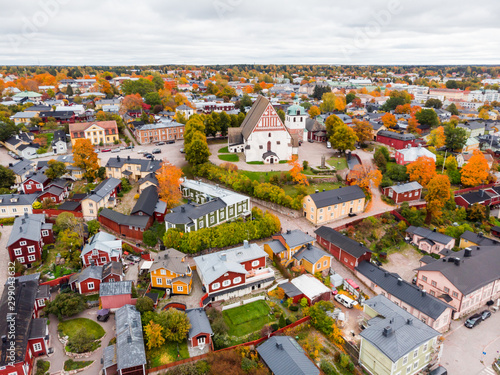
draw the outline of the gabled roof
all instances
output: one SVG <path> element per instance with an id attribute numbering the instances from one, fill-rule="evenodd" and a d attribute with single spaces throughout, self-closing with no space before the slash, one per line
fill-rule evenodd
<path id="1" fill-rule="evenodd" d="M 406 141 L 411 141 L 416 139 L 414 135 L 412 134 L 407 133 L 403 133 L 403 134 L 391 131 L 383 130 L 379 132 L 378 132 L 377 136 L 383 136 L 389 138 Z"/>
<path id="2" fill-rule="evenodd" d="M 393 362 L 395 362 L 413 350 L 439 335 L 439 333 L 424 323 L 389 300 L 385 296 L 379 295 L 366 301 L 365 304 L 375 310 L 379 315 L 369 320 L 367 328 L 360 332 L 360 336 L 369 342 Z M 390 333 L 384 336 L 384 329 L 390 328 Z"/>
<path id="3" fill-rule="evenodd" d="M 363 191 L 360 187 L 356 185 L 351 186 L 343 187 L 313 194 L 311 194 L 305 198 L 311 197 L 317 208 L 320 208 L 333 205 L 351 201 L 353 200 L 365 198 L 365 195 Z"/>
<path id="4" fill-rule="evenodd" d="M 158 192 L 156 186 L 151 185 L 144 189 L 140 195 L 140 196 L 136 203 L 132 209 L 131 214 L 132 215 L 142 212 L 149 216 L 153 216 L 154 214 L 155 208 L 158 201 Z"/>
<path id="5" fill-rule="evenodd" d="M 323 256 L 328 256 L 326 257 L 332 258 L 332 256 L 319 248 L 308 244 L 309 245 L 304 247 L 293 255 L 293 258 L 300 260 L 304 259 L 308 261 L 309 263 L 314 264 L 320 260 Z"/>
<path id="6" fill-rule="evenodd" d="M 403 155 L 404 161 L 416 161 L 418 158 L 423 156 L 428 157 L 434 160 L 436 160 L 436 155 L 432 153 L 432 152 L 425 148 L 420 146 L 416 146 L 418 147 L 409 147 L 398 150 L 399 153 Z"/>
<path id="7" fill-rule="evenodd" d="M 253 243 L 251 244 L 245 243 L 243 246 L 200 256 L 194 258 L 197 267 L 197 271 L 201 273 L 203 283 L 210 284 L 222 275 L 229 271 L 242 274 L 247 274 L 245 267 L 241 265 L 241 263 L 263 257 L 267 257 L 267 253 L 259 246 Z"/>
<path id="8" fill-rule="evenodd" d="M 48 178 L 44 173 L 38 172 L 34 172 L 26 177 L 26 180 L 22 183 L 24 183 L 29 180 L 31 180 L 38 183 L 43 184 L 48 180 Z"/>
<path id="9" fill-rule="evenodd" d="M 304 274 L 289 281 L 308 298 L 312 300 L 319 296 L 323 295 L 325 293 L 331 292 L 331 290 L 320 281 L 311 274 Z"/>
<path id="10" fill-rule="evenodd" d="M 146 365 L 146 358 L 143 337 L 141 319 L 141 314 L 131 305 L 125 305 L 116 311 L 115 315 L 116 327 L 116 355 L 117 371 L 133 367 Z"/>
<path id="11" fill-rule="evenodd" d="M 274 254 L 278 254 L 284 251 L 286 251 L 286 247 L 278 240 L 275 239 L 266 243 L 264 244 L 266 244 L 270 247 Z"/>
<path id="12" fill-rule="evenodd" d="M 116 129 L 117 131 L 117 124 L 115 120 L 110 120 L 112 121 L 96 121 L 92 122 L 80 123 L 69 124 L 69 128 L 70 132 L 77 132 L 84 131 L 91 127 L 93 125 L 99 126 L 100 127 L 104 129 Z M 73 111 L 69 113 L 73 114 Z"/>
<path id="13" fill-rule="evenodd" d="M 405 281 L 397 274 L 391 273 L 367 261 L 362 261 L 356 268 L 357 271 L 391 295 L 397 298 L 435 320 L 439 318 L 446 309 L 452 307 L 435 297 L 427 293 L 423 293 L 419 288 Z"/>
<path id="14" fill-rule="evenodd" d="M 454 253 L 441 259 L 418 268 L 417 271 L 435 271 L 439 272 L 444 276 L 463 294 L 467 295 L 492 282 L 500 278 L 500 246 L 474 246 L 469 248 L 471 252 L 470 256 L 465 257 L 466 249 Z"/>
<path id="15" fill-rule="evenodd" d="M 34 163 L 30 160 L 24 159 L 26 160 L 22 160 L 11 166 L 9 166 L 9 169 L 13 171 L 15 174 L 20 176 L 27 172 L 33 171 L 34 169 Z"/>
<path id="16" fill-rule="evenodd" d="M 170 213 L 166 214 L 164 218 L 165 221 L 174 224 L 188 224 L 199 218 L 216 211 L 226 207 L 226 203 L 220 198 L 215 198 L 215 199 L 205 203 L 201 204 L 197 204 L 192 202 L 176 207 L 172 208 Z"/>
<path id="17" fill-rule="evenodd" d="M 100 284 L 99 296 L 101 297 L 108 296 L 112 296 L 128 294 L 132 294 L 132 281 L 126 280 L 127 281 L 104 282 Z"/>
<path id="18" fill-rule="evenodd" d="M 274 375 L 319 375 L 320 371 L 307 356 L 301 346 L 296 342 L 294 338 L 287 336 L 273 336 L 256 348 L 258 353 Z"/>
<path id="19" fill-rule="evenodd" d="M 122 248 L 122 240 L 118 239 L 113 235 L 100 231 L 90 238 L 83 248 L 81 252 L 81 256 L 82 256 L 95 249 L 105 252 L 110 254 L 110 257 L 115 252 L 121 252 Z"/>
<path id="20" fill-rule="evenodd" d="M 106 164 L 106 168 L 121 168 L 125 165 L 131 165 L 140 166 L 140 172 L 142 173 L 147 172 L 152 173 L 157 171 L 161 166 L 162 160 L 143 159 L 125 158 L 118 156 L 115 158 L 110 158 Z"/>
<path id="21" fill-rule="evenodd" d="M 121 180 L 120 180 L 116 178 L 112 177 L 103 181 L 95 188 L 93 193 L 89 195 L 88 195 L 86 199 L 90 199 L 96 202 L 98 202 L 105 198 L 108 195 L 121 184 Z"/>
<path id="22" fill-rule="evenodd" d="M 475 203 L 481 203 L 486 201 L 492 198 L 492 195 L 486 190 L 479 190 L 477 191 L 470 192 L 460 195 L 460 197 L 461 197 L 465 200 L 471 205 Z"/>
<path id="23" fill-rule="evenodd" d="M 460 237 L 475 244 L 479 246 L 496 246 L 500 245 L 500 241 L 486 237 L 483 235 L 466 230 Z"/>
<path id="24" fill-rule="evenodd" d="M 286 232 L 276 235 L 283 238 L 285 242 L 290 248 L 294 248 L 298 246 L 305 245 L 308 243 L 310 243 L 314 242 L 315 238 L 305 233 L 298 229 L 294 230 L 287 230 Z"/>
<path id="25" fill-rule="evenodd" d="M 0 195 L 0 206 L 8 206 L 25 205 L 29 205 L 31 206 L 37 198 L 38 197 L 38 193 L 34 193 L 36 194 L 8 194 Z"/>
<path id="26" fill-rule="evenodd" d="M 153 264 L 150 269 L 150 272 L 153 272 L 158 269 L 164 269 L 169 270 L 178 274 L 187 274 L 189 265 L 185 254 L 179 251 L 171 248 L 165 250 L 158 253 L 156 258 Z"/>
<path id="27" fill-rule="evenodd" d="M 192 308 L 194 309 L 189 309 L 185 311 L 189 320 L 191 327 L 188 333 L 188 340 L 196 336 L 201 333 L 206 333 L 212 335 L 213 333 L 207 316 L 203 308 Z"/>
<path id="28" fill-rule="evenodd" d="M 69 280 L 69 283 L 78 282 L 82 282 L 88 279 L 91 279 L 102 280 L 102 272 L 103 268 L 104 267 L 100 266 L 91 265 L 91 266 L 85 268 L 78 273 L 71 276 Z"/>
<path id="29" fill-rule="evenodd" d="M 154 173 L 152 172 L 153 173 L 149 173 L 144 177 L 140 179 L 139 178 L 138 184 L 141 185 L 146 182 L 150 182 L 156 186 L 158 186 L 158 181 Z"/>
<path id="30" fill-rule="evenodd" d="M 7 243 L 7 247 L 22 239 L 26 240 L 39 241 L 41 237 L 41 230 L 47 226 L 47 230 L 52 228 L 52 224 L 45 225 L 45 215 L 41 214 L 25 214 L 25 215 L 15 218 L 11 233 Z"/>
<path id="31" fill-rule="evenodd" d="M 100 215 L 120 225 L 127 225 L 142 228 L 146 228 L 147 225 L 150 218 L 148 216 L 132 215 L 125 215 L 116 211 L 106 208 L 101 211 Z"/>
<path id="32" fill-rule="evenodd" d="M 269 105 L 271 105 L 270 101 L 266 98 L 260 95 L 257 99 L 253 104 L 250 110 L 247 114 L 243 122 L 240 127 L 242 136 L 244 139 L 248 139 L 248 138 L 253 131 L 262 116 Z M 287 128 L 282 124 L 284 129 L 288 132 Z"/>
<path id="33" fill-rule="evenodd" d="M 415 190 L 422 189 L 423 187 L 418 182 L 414 181 L 412 182 L 390 186 L 391 189 L 397 194 L 399 194 Z"/>
<path id="34" fill-rule="evenodd" d="M 416 235 L 432 241 L 435 242 L 443 244 L 447 244 L 452 240 L 454 240 L 454 238 L 429 229 L 428 228 L 411 226 L 410 227 L 406 229 L 406 233 L 414 234 Z"/>
<path id="35" fill-rule="evenodd" d="M 123 265 L 121 262 L 115 261 L 111 261 L 103 266 L 102 274 L 102 278 L 104 279 L 108 276 L 114 274 L 112 275 L 117 275 L 122 276 L 123 274 Z"/>
<path id="36" fill-rule="evenodd" d="M 361 243 L 354 240 L 331 228 L 324 226 L 322 226 L 316 230 L 315 233 L 326 240 L 331 243 L 350 254 L 356 258 L 360 258 L 362 256 L 367 253 L 372 253 L 369 249 Z"/>

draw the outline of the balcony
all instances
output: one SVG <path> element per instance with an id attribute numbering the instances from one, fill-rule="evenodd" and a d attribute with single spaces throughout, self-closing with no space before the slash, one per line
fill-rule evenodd
<path id="1" fill-rule="evenodd" d="M 266 269 L 258 270 L 253 270 L 248 273 L 246 277 L 246 282 L 244 283 L 252 283 L 257 281 L 266 279 L 271 277 L 275 277 L 275 271 L 270 268 L 264 268 Z"/>

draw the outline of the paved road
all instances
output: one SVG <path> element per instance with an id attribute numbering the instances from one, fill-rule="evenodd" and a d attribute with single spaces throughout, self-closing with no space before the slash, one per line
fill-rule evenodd
<path id="1" fill-rule="evenodd" d="M 494 373 L 491 369 L 491 365 L 496 357 L 497 359 L 500 354 L 500 312 L 492 314 L 490 318 L 471 330 L 463 326 L 465 319 L 461 319 L 457 321 L 453 321 L 450 332 L 445 334 L 445 338 L 441 360 L 441 365 L 447 368 L 449 375 L 459 375 L 463 374 L 472 375 L 493 375 Z M 486 355 L 481 354 L 486 351 Z"/>
<path id="2" fill-rule="evenodd" d="M 8 226 L 4 225 L 2 229 L 0 229 L 1 236 L 0 241 L 0 295 L 2 295 L 5 283 L 6 283 L 8 275 L 8 267 L 9 257 L 7 249 L 7 242 L 9 237 L 12 230 L 12 226 Z"/>

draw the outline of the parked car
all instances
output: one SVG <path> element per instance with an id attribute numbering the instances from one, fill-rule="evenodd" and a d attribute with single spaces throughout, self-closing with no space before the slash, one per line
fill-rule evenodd
<path id="1" fill-rule="evenodd" d="M 464 325 L 468 328 L 473 328 L 477 325 L 481 323 L 483 321 L 483 317 L 481 313 L 478 313 L 471 316 L 465 321 Z"/>
<path id="2" fill-rule="evenodd" d="M 158 142 L 157 144 L 158 146 L 165 145 L 165 142 L 161 141 L 163 142 Z"/>
<path id="3" fill-rule="evenodd" d="M 185 152 L 184 148 L 181 148 L 180 151 L 180 153 L 185 153 Z"/>
<path id="4" fill-rule="evenodd" d="M 175 142 L 175 140 L 170 140 L 166 141 L 166 144 L 174 144 Z"/>
<path id="5" fill-rule="evenodd" d="M 157 148 L 153 149 L 151 153 L 153 154 L 157 154 L 161 153 L 161 149 Z"/>
<path id="6" fill-rule="evenodd" d="M 109 319 L 110 313 L 109 309 L 102 309 L 97 311 L 97 320 L 102 322 L 106 322 Z"/>
<path id="7" fill-rule="evenodd" d="M 429 375 L 447 375 L 447 369 L 444 367 L 440 366 L 430 372 Z"/>
<path id="8" fill-rule="evenodd" d="M 132 145 L 128 146 L 126 146 L 125 149 L 132 149 L 135 147 Z"/>
<path id="9" fill-rule="evenodd" d="M 329 149 L 333 148 L 332 147 L 330 142 L 328 140 L 326 143 L 326 147 Z"/>
<path id="10" fill-rule="evenodd" d="M 119 148 L 115 148 L 117 149 L 114 149 L 110 152 L 116 153 L 121 151 L 121 149 Z"/>
<path id="11" fill-rule="evenodd" d="M 151 155 L 153 154 L 147 153 L 143 155 L 145 156 L 143 157 L 149 158 L 147 159 L 151 159 L 155 156 Z"/>
<path id="12" fill-rule="evenodd" d="M 313 139 L 308 139 L 309 144 L 310 143 L 314 143 Z"/>
<path id="13" fill-rule="evenodd" d="M 342 294 L 336 294 L 334 298 L 335 300 L 347 308 L 351 309 L 357 302 L 346 296 Z"/>
<path id="14" fill-rule="evenodd" d="M 491 318 L 491 312 L 489 310 L 485 310 L 480 313 L 483 321 L 489 318 L 490 316 Z"/>
<path id="15" fill-rule="evenodd" d="M 130 255 L 127 256 L 126 259 L 133 262 L 140 262 L 141 258 L 135 255 L 130 254 Z"/>
<path id="16" fill-rule="evenodd" d="M 139 154 L 141 154 L 148 153 L 144 150 L 138 150 L 136 152 Z"/>
<path id="17" fill-rule="evenodd" d="M 101 152 L 111 152 L 111 149 L 102 149 Z"/>

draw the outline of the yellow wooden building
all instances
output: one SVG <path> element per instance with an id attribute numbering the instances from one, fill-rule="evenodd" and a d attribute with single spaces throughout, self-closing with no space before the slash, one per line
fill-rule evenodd
<path id="1" fill-rule="evenodd" d="M 166 250 L 159 252 L 155 261 L 150 269 L 151 283 L 152 287 L 165 289 L 170 291 L 171 294 L 182 294 L 186 295 L 191 293 L 192 285 L 192 271 L 187 261 L 186 255 L 174 249 L 171 248 Z"/>

